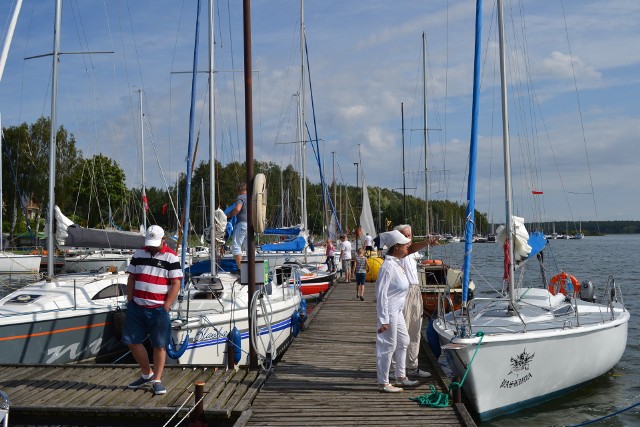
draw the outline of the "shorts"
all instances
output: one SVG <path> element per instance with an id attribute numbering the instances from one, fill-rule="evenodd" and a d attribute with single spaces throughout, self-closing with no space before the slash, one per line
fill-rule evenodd
<path id="1" fill-rule="evenodd" d="M 366 280 L 366 272 L 357 272 L 355 273 L 356 283 L 358 285 L 364 285 Z"/>
<path id="2" fill-rule="evenodd" d="M 234 256 L 238 255 L 242 255 L 242 251 L 246 249 L 247 226 L 247 222 L 238 222 L 235 227 L 232 236 L 232 242 L 231 251 Z"/>
<path id="3" fill-rule="evenodd" d="M 127 304 L 127 308 L 123 330 L 122 341 L 125 344 L 141 344 L 149 334 L 152 347 L 156 348 L 160 347 L 164 348 L 170 341 L 171 325 L 169 313 L 162 306 L 154 308 L 144 308 L 132 301 Z"/>
<path id="4" fill-rule="evenodd" d="M 342 262 L 342 267 L 343 271 L 351 270 L 351 259 L 343 259 Z"/>

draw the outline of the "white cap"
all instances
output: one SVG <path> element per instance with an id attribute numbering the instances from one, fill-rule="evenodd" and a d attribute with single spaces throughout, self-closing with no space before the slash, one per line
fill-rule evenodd
<path id="1" fill-rule="evenodd" d="M 156 225 L 152 225 L 147 229 L 145 242 L 145 246 L 150 247 L 157 247 L 161 246 L 164 235 L 164 230 L 160 226 Z"/>
<path id="2" fill-rule="evenodd" d="M 406 244 L 411 242 L 411 240 L 404 236 L 400 231 L 396 230 L 385 232 L 380 234 L 380 239 L 382 244 L 387 246 L 387 248 L 391 248 L 393 246 L 397 244 Z"/>

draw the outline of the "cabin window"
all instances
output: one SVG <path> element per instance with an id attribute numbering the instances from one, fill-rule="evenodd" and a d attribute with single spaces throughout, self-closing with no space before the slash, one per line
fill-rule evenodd
<path id="1" fill-rule="evenodd" d="M 97 300 L 101 299 L 112 298 L 126 295 L 126 284 L 120 283 L 115 283 L 103 289 L 96 294 L 91 300 Z"/>

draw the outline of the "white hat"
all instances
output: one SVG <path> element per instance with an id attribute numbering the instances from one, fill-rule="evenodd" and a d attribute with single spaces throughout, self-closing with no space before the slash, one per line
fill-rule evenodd
<path id="1" fill-rule="evenodd" d="M 406 244 L 411 242 L 411 240 L 404 236 L 400 231 L 396 230 L 392 230 L 392 231 L 381 233 L 380 236 L 381 243 L 389 248 L 397 244 Z"/>
<path id="2" fill-rule="evenodd" d="M 161 246 L 164 235 L 164 230 L 160 226 L 156 225 L 152 225 L 147 229 L 145 242 L 145 246 L 150 247 L 157 247 Z"/>

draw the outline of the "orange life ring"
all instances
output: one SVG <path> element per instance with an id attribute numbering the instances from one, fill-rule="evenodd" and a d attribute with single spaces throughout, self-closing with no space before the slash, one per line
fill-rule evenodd
<path id="1" fill-rule="evenodd" d="M 422 260 L 424 261 L 420 262 L 424 265 L 442 265 L 443 263 L 443 261 L 441 260 L 430 259 L 426 260 Z"/>
<path id="2" fill-rule="evenodd" d="M 563 271 L 557 275 L 553 276 L 549 284 L 548 289 L 551 294 L 554 295 L 559 292 L 566 295 L 569 290 L 568 286 L 564 287 L 570 282 L 573 288 L 573 293 L 580 293 L 580 284 L 577 278 L 572 275 L 570 275 Z"/>

